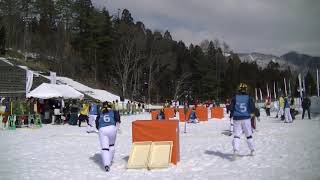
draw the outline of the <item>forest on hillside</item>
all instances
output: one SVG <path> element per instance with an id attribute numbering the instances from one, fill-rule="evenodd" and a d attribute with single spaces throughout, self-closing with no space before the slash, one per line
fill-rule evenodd
<path id="1" fill-rule="evenodd" d="M 266 83 L 271 88 L 274 82 L 276 82 L 278 92 L 284 89 L 283 78 L 290 80 L 293 94 L 297 94 L 297 76 L 291 73 L 290 69 L 280 71 L 279 64 L 270 62 L 266 69 L 260 69 L 256 63 L 241 62 L 238 56 L 226 42 L 222 42 L 217 39 L 211 40 L 204 39 L 199 45 L 193 44 L 187 45 L 182 41 L 175 41 L 168 30 L 150 30 L 140 21 L 135 21 L 129 10 L 124 9 L 113 17 L 106 8 L 101 9 L 95 8 L 90 0 L 0 0 L 0 53 L 4 54 L 10 51 L 20 51 L 24 53 L 27 61 L 39 63 L 51 71 L 55 71 L 60 76 L 67 76 L 83 82 L 89 82 L 100 88 L 106 89 L 130 99 L 148 102 L 162 102 L 168 99 L 177 99 L 182 100 L 186 98 L 192 100 L 197 99 L 201 101 L 210 100 L 222 101 L 234 94 L 236 88 L 241 81 L 248 84 L 253 96 L 255 88 L 261 88 L 266 95 Z M 310 95 L 315 93 L 315 82 L 312 76 L 306 76 L 307 91 Z"/>

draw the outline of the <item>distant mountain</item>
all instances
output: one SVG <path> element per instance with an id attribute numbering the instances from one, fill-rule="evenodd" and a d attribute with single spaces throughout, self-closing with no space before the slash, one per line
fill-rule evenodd
<path id="1" fill-rule="evenodd" d="M 274 55 L 258 53 L 239 53 L 240 60 L 243 62 L 255 62 L 262 68 L 266 68 L 270 61 L 271 61 L 275 62 L 279 64 L 281 69 L 287 69 L 289 66 L 292 71 L 305 72 L 309 70 L 313 70 L 317 68 L 317 67 L 320 68 L 320 57 L 313 57 L 308 55 L 302 54 L 295 52 L 289 52 L 279 57 Z"/>
<path id="2" fill-rule="evenodd" d="M 281 58 L 297 66 L 307 68 L 313 69 L 320 68 L 320 57 L 315 57 L 303 54 L 302 54 L 295 52 L 289 52 L 289 53 L 282 55 Z"/>
<path id="3" fill-rule="evenodd" d="M 241 61 L 244 62 L 256 62 L 258 66 L 259 66 L 262 68 L 266 68 L 268 64 L 272 61 L 279 64 L 281 69 L 286 69 L 289 67 L 293 70 L 299 69 L 293 64 L 280 57 L 273 55 L 258 53 L 240 53 L 239 56 Z"/>

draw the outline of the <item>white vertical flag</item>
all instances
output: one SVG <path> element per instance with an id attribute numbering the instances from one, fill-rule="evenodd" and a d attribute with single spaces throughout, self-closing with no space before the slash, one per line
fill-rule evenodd
<path id="1" fill-rule="evenodd" d="M 302 87 L 301 74 L 299 74 L 298 77 L 299 82 L 299 86 L 300 98 L 302 99 L 303 98 Z"/>
<path id="2" fill-rule="evenodd" d="M 258 88 L 255 88 L 255 92 L 256 102 L 258 100 L 257 89 Z"/>
<path id="3" fill-rule="evenodd" d="M 33 71 L 29 70 L 26 70 L 26 96 L 28 92 L 29 93 L 32 87 L 33 81 Z"/>
<path id="4" fill-rule="evenodd" d="M 305 77 L 303 77 L 303 82 L 302 80 L 303 86 L 303 96 L 306 96 L 307 91 L 306 93 L 305 82 Z"/>
<path id="5" fill-rule="evenodd" d="M 317 92 L 318 98 L 320 96 L 319 93 L 320 93 L 319 90 L 319 72 L 317 68 Z"/>
<path id="6" fill-rule="evenodd" d="M 286 79 L 284 77 L 284 84 L 285 92 L 285 96 L 287 96 L 287 90 L 286 83 Z"/>
<path id="7" fill-rule="evenodd" d="M 289 91 L 288 89 L 289 96 L 291 96 L 291 87 L 290 80 L 289 78 L 288 87 Z"/>
<path id="8" fill-rule="evenodd" d="M 274 83 L 274 95 L 275 101 L 277 99 L 276 90 L 275 81 Z"/>
<path id="9" fill-rule="evenodd" d="M 262 101 L 263 100 L 262 95 L 261 87 L 260 89 L 259 87 L 260 93 L 260 100 Z"/>
<path id="10" fill-rule="evenodd" d="M 269 99 L 271 95 L 270 94 L 268 84 L 267 82 L 267 95 Z"/>

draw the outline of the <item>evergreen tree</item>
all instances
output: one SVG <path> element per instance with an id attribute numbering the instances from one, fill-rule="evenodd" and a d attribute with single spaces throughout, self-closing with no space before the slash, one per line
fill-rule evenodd
<path id="1" fill-rule="evenodd" d="M 110 66 L 106 66 L 110 57 L 112 40 L 111 33 L 112 33 L 111 18 L 107 10 L 103 9 L 102 13 L 96 10 L 93 10 L 89 18 L 88 22 L 89 28 L 88 26 L 88 31 L 90 35 L 87 40 L 87 49 L 89 49 L 88 59 L 85 64 L 86 67 L 93 67 L 88 70 L 95 72 L 94 75 L 95 81 L 99 80 L 103 80 L 107 77 L 105 73 L 102 72 L 105 70 L 110 70 Z"/>
<path id="2" fill-rule="evenodd" d="M 121 21 L 122 21 L 127 24 L 130 25 L 134 24 L 133 23 L 133 19 L 130 12 L 128 11 L 130 10 L 124 9 L 122 12 Z"/>
<path id="3" fill-rule="evenodd" d="M 57 21 L 62 22 L 64 25 L 65 30 L 68 31 L 71 29 L 72 25 L 72 20 L 75 7 L 74 2 L 73 0 L 57 0 L 55 4 L 55 8 L 57 13 Z"/>
<path id="4" fill-rule="evenodd" d="M 82 56 L 86 58 L 88 54 L 87 49 L 88 51 L 87 45 L 90 38 L 90 33 L 89 26 L 90 28 L 89 21 L 90 17 L 93 11 L 93 8 L 91 0 L 76 0 L 74 4 L 74 9 L 73 28 L 72 28 L 74 33 L 73 46 L 81 52 Z"/>
<path id="5" fill-rule="evenodd" d="M 54 4 L 53 0 L 44 0 L 46 1 L 40 0 L 36 0 L 35 3 L 36 12 L 40 15 L 39 26 L 39 32 L 43 34 L 45 36 L 53 30 L 56 29 L 55 23 L 55 19 L 56 17 Z"/>
<path id="6" fill-rule="evenodd" d="M 239 66 L 241 62 L 239 56 L 236 54 L 231 53 L 231 54 L 228 61 L 227 68 L 225 73 L 226 75 L 224 79 L 224 83 L 222 85 L 222 89 L 223 89 L 222 93 L 222 97 L 225 98 L 229 98 L 233 96 L 233 94 L 237 91 L 235 91 L 240 82 L 239 73 Z"/>
<path id="7" fill-rule="evenodd" d="M 6 39 L 7 37 L 7 46 L 12 48 L 15 49 L 19 49 L 18 44 L 15 42 L 19 42 L 23 37 L 21 32 L 23 32 L 24 27 L 19 18 L 20 8 L 20 0 L 1 0 L 0 3 L 0 15 L 2 18 L 3 23 L 7 32 Z"/>
<path id="8" fill-rule="evenodd" d="M 312 95 L 316 95 L 316 82 L 310 71 L 309 70 L 305 77 L 305 86 L 307 95 L 312 96 Z"/>
<path id="9" fill-rule="evenodd" d="M 169 31 L 167 29 L 164 34 L 164 39 L 170 41 L 172 41 L 172 37 Z"/>
<path id="10" fill-rule="evenodd" d="M 0 54 L 3 55 L 5 54 L 6 35 L 5 27 L 3 25 L 0 29 Z"/>

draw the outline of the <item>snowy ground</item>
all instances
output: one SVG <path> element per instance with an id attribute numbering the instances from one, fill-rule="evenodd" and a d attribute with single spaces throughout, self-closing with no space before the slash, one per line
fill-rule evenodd
<path id="1" fill-rule="evenodd" d="M 320 179 L 320 117 L 309 120 L 301 120 L 301 114 L 293 124 L 285 124 L 274 118 L 267 118 L 262 111 L 261 122 L 257 122 L 258 132 L 253 133 L 257 151 L 254 157 L 248 156 L 249 152 L 247 145 L 243 136 L 240 153 L 242 157 L 233 162 L 231 158 L 232 154 L 231 137 L 225 135 L 229 125 L 229 120 L 216 121 L 210 120 L 206 123 L 188 125 L 187 135 L 180 131 L 180 161 L 177 166 L 172 166 L 168 169 L 156 170 L 127 170 L 126 166 L 131 146 L 131 121 L 139 119 L 150 119 L 150 114 L 144 114 L 122 117 L 122 132 L 117 137 L 115 162 L 111 168 L 111 172 L 107 173 L 103 170 L 100 158 L 100 149 L 97 134 L 85 134 L 85 127 L 81 127 L 65 125 L 46 125 L 40 129 L 29 129 L 25 128 L 14 131 L 0 131 L 0 179 L 8 180 L 13 179 L 73 179 L 77 180 L 84 179 L 123 179 L 132 180 L 137 179 L 141 180 L 150 179 L 240 179 L 305 179 Z M 183 128 L 182 122 L 179 128 Z"/>

